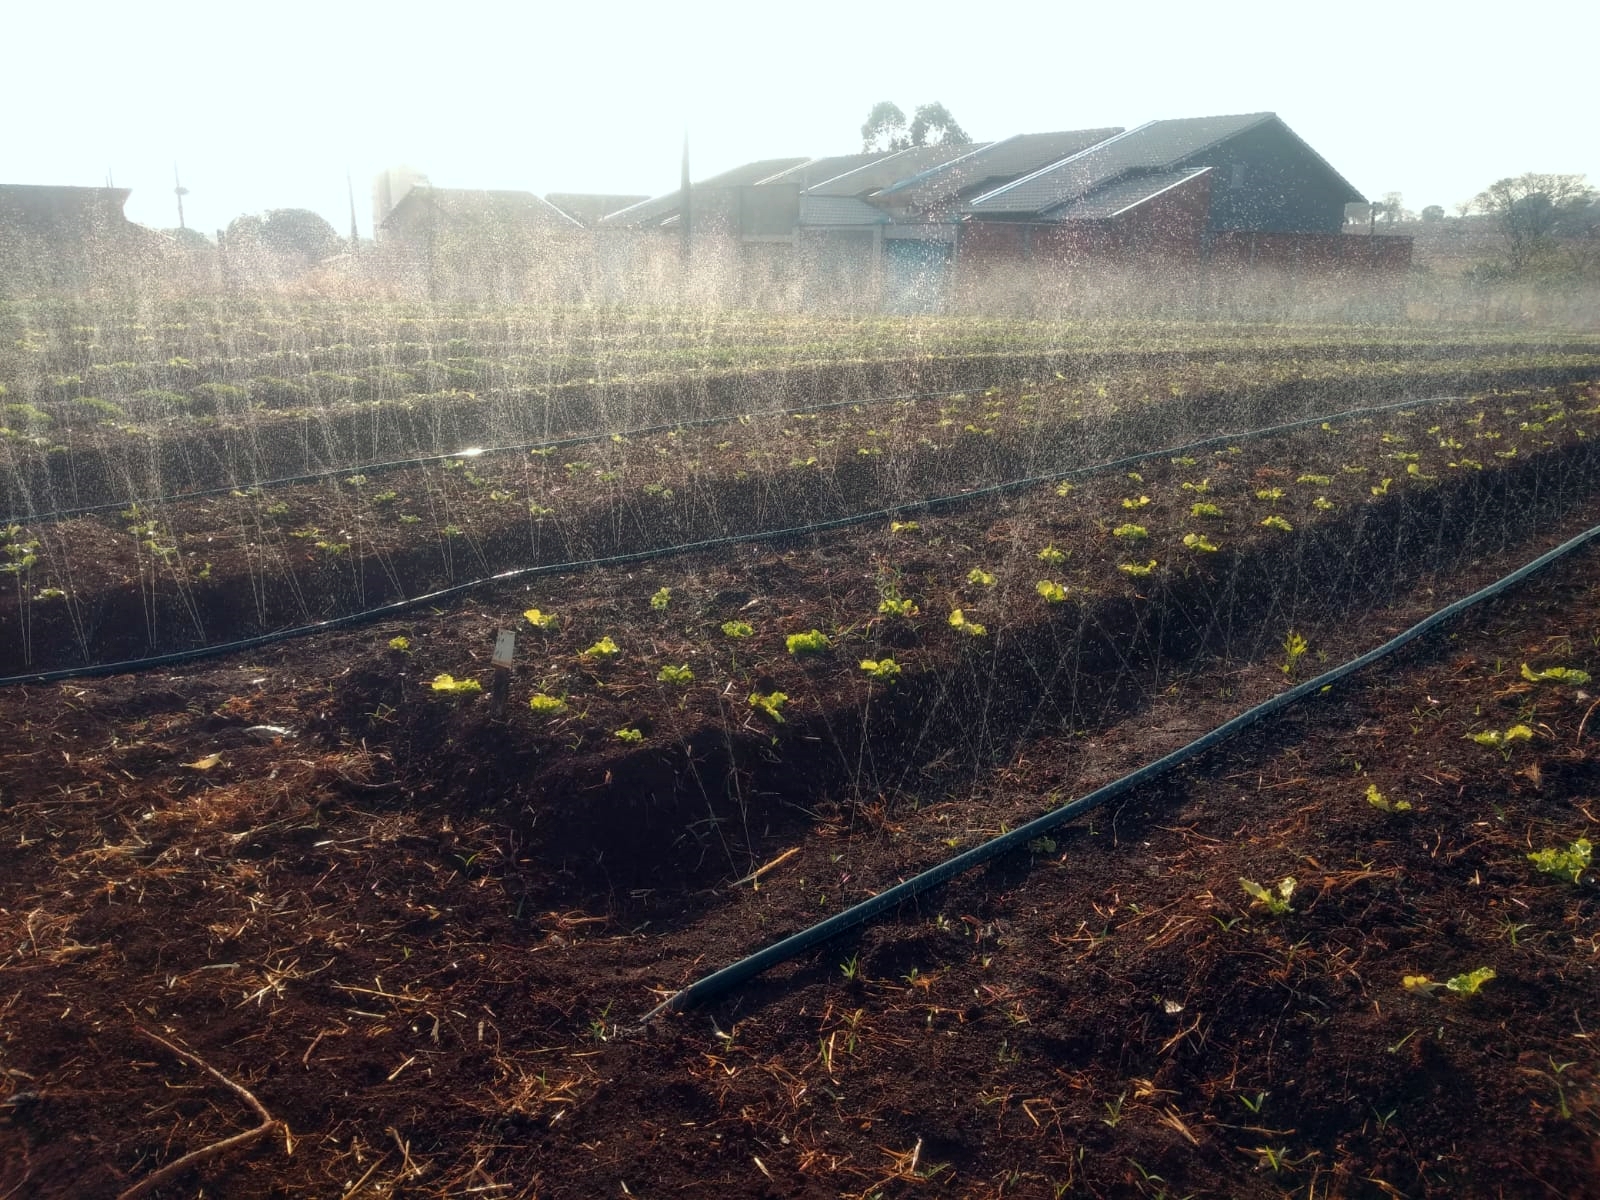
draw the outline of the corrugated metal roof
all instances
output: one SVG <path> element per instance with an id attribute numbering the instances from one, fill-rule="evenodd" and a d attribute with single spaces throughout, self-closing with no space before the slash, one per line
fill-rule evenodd
<path id="1" fill-rule="evenodd" d="M 937 145 L 911 148 L 882 157 L 871 163 L 811 186 L 808 190 L 814 195 L 843 196 L 863 196 L 870 195 L 936 166 L 991 144 L 989 142 L 963 146 Z"/>
<path id="2" fill-rule="evenodd" d="M 968 211 L 987 214 L 1006 213 L 1025 214 L 1046 211 L 1081 197 L 1097 187 L 1129 172 L 1171 169 L 1188 158 L 1263 123 L 1277 119 L 1273 113 L 1153 121 L 1098 144 L 973 199 L 967 207 Z"/>
<path id="3" fill-rule="evenodd" d="M 874 152 L 859 154 L 834 156 L 811 159 L 757 181 L 762 185 L 780 183 L 797 184 L 803 189 L 871 164 L 887 157 L 889 152 Z"/>
<path id="4" fill-rule="evenodd" d="M 691 184 L 691 200 L 693 192 L 705 188 L 725 188 L 752 185 L 763 179 L 807 162 L 806 158 L 788 157 L 751 162 Z M 606 216 L 600 224 L 610 227 L 660 224 L 677 213 L 681 197 L 681 188 L 666 193 Z"/>
<path id="5" fill-rule="evenodd" d="M 889 223 L 890 218 L 883 211 L 858 198 L 849 196 L 822 196 L 802 194 L 799 199 L 799 224 L 806 227 L 858 227 Z"/>
<path id="6" fill-rule="evenodd" d="M 419 186 L 410 190 L 383 221 L 386 226 L 408 206 L 427 204 L 440 214 L 459 219 L 484 219 L 503 224 L 540 224 L 556 226 L 577 226 L 580 222 L 532 192 L 446 188 Z"/>
<path id="7" fill-rule="evenodd" d="M 1063 206 L 1049 211 L 1051 219 L 1068 220 L 1093 220 L 1110 218 L 1146 202 L 1171 189 L 1207 173 L 1212 168 L 1202 168 L 1145 174 L 1113 182 Z"/>
<path id="8" fill-rule="evenodd" d="M 1107 128 L 1018 135 L 982 147 L 885 188 L 881 198 L 901 204 L 929 207 L 991 182 L 1008 182 L 1048 164 L 1078 153 L 1121 132 L 1120 126 Z"/>

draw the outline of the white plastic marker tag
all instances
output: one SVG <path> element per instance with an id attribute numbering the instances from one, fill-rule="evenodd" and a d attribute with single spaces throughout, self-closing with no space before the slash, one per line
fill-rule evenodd
<path id="1" fill-rule="evenodd" d="M 498 668 L 510 668 L 513 664 L 516 633 L 511 630 L 500 630 L 497 634 L 493 652 L 492 665 Z"/>

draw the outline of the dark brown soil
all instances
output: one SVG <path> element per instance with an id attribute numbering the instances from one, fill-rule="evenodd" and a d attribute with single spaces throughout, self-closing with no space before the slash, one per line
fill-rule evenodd
<path id="1" fill-rule="evenodd" d="M 1528 405 L 1594 403 L 1575 391 L 1509 400 L 1473 428 L 1519 454 L 1450 472 L 1440 437 L 1378 425 L 1339 432 L 1337 462 L 1419 452 L 1419 473 L 1375 497 L 1376 470 L 1301 486 L 1316 439 L 1288 441 L 919 522 L 918 530 L 865 530 L 478 593 L 461 607 L 176 669 L 0 691 L 0 1197 L 112 1196 L 180 1157 L 259 1123 L 239 1095 L 140 1035 L 156 1031 L 250 1091 L 286 1129 L 203 1162 L 161 1195 L 814 1196 L 1498 1196 L 1599 1194 L 1600 1058 L 1591 1039 L 1600 928 L 1593 888 L 1538 873 L 1527 854 L 1595 836 L 1600 726 L 1593 685 L 1527 681 L 1520 665 L 1600 670 L 1600 562 L 1586 550 L 1412 652 L 1109 808 L 717 1003 L 637 1030 L 638 1015 L 687 982 L 1176 747 L 1284 686 L 1284 633 L 1302 632 L 1315 659 L 1338 663 L 1595 521 L 1593 444 Z M 426 685 L 439 671 L 484 680 L 490 635 L 532 605 L 561 614 L 547 639 L 526 630 L 508 719 Z M 1217 555 L 1184 554 L 1194 481 L 1224 510 Z M 1497 973 L 1476 995 L 1404 986 L 1406 975 L 1444 981 L 1485 966 Z M 1239 887 L 1297 878 L 1289 913 L 1268 915 Z M 828 629 L 835 648 L 812 663 L 788 655 L 785 634 Z M 886 576 L 924 611 L 904 620 L 877 613 Z M 868 681 L 855 660 L 893 654 L 905 669 L 895 686 Z M 1466 736 L 1522 724 L 1532 735 L 1501 753 Z M 1100 525 L 1147 523 L 1151 549 L 1132 552 Z M 540 720 L 526 706 L 532 690 L 567 696 L 568 713 Z M 775 726 L 746 701 L 777 689 L 793 697 Z M 579 654 L 606 633 L 627 649 L 611 666 Z M 1146 556 L 1184 565 L 1141 580 L 1118 569 Z M 980 640 L 948 626 L 954 604 L 990 628 Z M 688 689 L 657 683 L 658 667 L 692 664 Z M 1059 607 L 1032 593 L 1042 575 L 1069 586 Z M 757 632 L 735 643 L 718 631 L 737 618 Z M 992 590 L 964 582 L 986 564 L 1000 577 Z M 1036 559 L 1046 544 L 1072 552 L 1059 566 Z M 1258 524 L 1275 511 L 1295 526 L 1283 535 Z"/>

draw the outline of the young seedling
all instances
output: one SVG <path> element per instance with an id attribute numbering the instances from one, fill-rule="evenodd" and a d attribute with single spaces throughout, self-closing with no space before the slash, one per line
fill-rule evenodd
<path id="1" fill-rule="evenodd" d="M 1061 603 L 1067 599 L 1067 591 L 1061 584 L 1047 580 L 1042 580 L 1037 583 L 1036 588 L 1037 593 L 1049 603 Z"/>
<path id="2" fill-rule="evenodd" d="M 891 682 L 901 674 L 901 667 L 891 658 L 885 658 L 878 660 L 864 659 L 860 661 L 860 668 L 877 680 L 885 682 Z"/>
<path id="3" fill-rule="evenodd" d="M 1403 985 L 1407 990 L 1433 995 L 1442 988 L 1452 993 L 1464 995 L 1476 995 L 1483 985 L 1496 977 L 1496 973 L 1492 968 L 1482 967 L 1470 972 L 1453 977 L 1443 982 L 1435 981 L 1425 975 L 1403 976 Z"/>
<path id="4" fill-rule="evenodd" d="M 1253 881 L 1241 877 L 1239 881 L 1241 888 L 1252 897 L 1254 905 L 1265 908 L 1270 915 L 1278 916 L 1293 912 L 1290 901 L 1298 882 L 1291 876 L 1286 876 L 1278 882 L 1275 892 Z"/>
<path id="5" fill-rule="evenodd" d="M 1261 526 L 1287 533 L 1293 531 L 1294 527 L 1289 521 L 1277 514 L 1272 514 L 1260 522 Z"/>
<path id="6" fill-rule="evenodd" d="M 620 654 L 620 648 L 608 634 L 582 652 L 582 657 L 605 660 L 613 658 Z"/>
<path id="7" fill-rule="evenodd" d="M 1051 545 L 1049 545 L 1037 552 L 1037 557 L 1040 561 L 1052 566 L 1058 566 L 1066 562 L 1067 554 Z"/>
<path id="8" fill-rule="evenodd" d="M 1582 670 L 1563 667 L 1551 667 L 1534 672 L 1526 662 L 1521 665 L 1521 677 L 1528 681 L 1538 683 L 1543 682 L 1581 686 L 1590 682 L 1590 674 Z"/>
<path id="9" fill-rule="evenodd" d="M 1278 487 L 1272 487 L 1255 491 L 1256 499 L 1270 502 L 1274 504 L 1285 495 L 1284 490 Z"/>
<path id="10" fill-rule="evenodd" d="M 1191 516 L 1195 518 L 1212 518 L 1219 519 L 1224 516 L 1223 510 L 1215 504 L 1207 502 L 1197 502 L 1191 506 Z"/>
<path id="11" fill-rule="evenodd" d="M 1059 497 L 1066 497 L 1072 493 L 1075 489 L 1075 485 L 1070 482 L 1062 482 L 1055 488 L 1055 494 Z"/>
<path id="12" fill-rule="evenodd" d="M 1335 509 L 1335 504 L 1322 496 L 1318 496 L 1312 502 L 1312 506 L 1319 511 L 1327 512 Z"/>
<path id="13" fill-rule="evenodd" d="M 829 648 L 830 642 L 827 636 L 815 629 L 806 632 L 788 635 L 786 643 L 788 654 L 795 655 L 821 653 Z"/>
<path id="14" fill-rule="evenodd" d="M 1112 536 L 1129 541 L 1140 541 L 1148 539 L 1149 535 L 1148 530 L 1143 526 L 1136 524 L 1126 523 L 1115 527 L 1112 531 Z"/>
<path id="15" fill-rule="evenodd" d="M 1280 671 L 1288 676 L 1292 676 L 1295 672 L 1301 659 L 1309 650 L 1309 645 L 1303 636 L 1290 629 L 1286 635 L 1282 647 L 1286 656 L 1284 663 L 1280 664 Z"/>
<path id="16" fill-rule="evenodd" d="M 974 568 L 967 574 L 967 582 L 972 585 L 990 587 L 996 583 L 996 576 L 980 568 Z"/>
<path id="17" fill-rule="evenodd" d="M 742 621 L 731 620 L 721 624 L 721 630 L 725 636 L 731 639 L 745 639 L 753 636 L 754 630 L 750 624 Z"/>
<path id="18" fill-rule="evenodd" d="M 1319 486 L 1327 486 L 1331 484 L 1332 480 L 1331 476 L 1319 474 L 1308 474 L 1301 474 L 1296 481 L 1299 484 L 1307 484 Z"/>
<path id="19" fill-rule="evenodd" d="M 1402 799 L 1391 801 L 1383 795 L 1375 784 L 1369 784 L 1365 793 L 1368 803 L 1373 807 L 1385 813 L 1397 813 L 1409 811 L 1413 808 L 1409 801 Z"/>
<path id="20" fill-rule="evenodd" d="M 1509 760 L 1512 745 L 1519 741 L 1533 740 L 1533 731 L 1528 725 L 1518 723 L 1503 731 L 1487 730 L 1465 736 L 1479 745 L 1498 750 L 1504 759 Z"/>
<path id="21" fill-rule="evenodd" d="M 1541 873 L 1548 874 L 1576 885 L 1581 882 L 1582 874 L 1590 866 L 1592 846 L 1586 838 L 1579 838 L 1565 849 L 1549 848 L 1530 853 L 1526 856 Z"/>
<path id="22" fill-rule="evenodd" d="M 1136 498 L 1125 498 L 1120 502 L 1123 508 L 1129 510 L 1136 510 L 1148 506 L 1151 502 L 1149 495 L 1141 495 Z"/>
<path id="23" fill-rule="evenodd" d="M 694 678 L 694 673 L 687 664 L 681 665 L 669 665 L 662 666 L 658 673 L 657 680 L 661 682 L 684 686 L 692 682 Z"/>
<path id="24" fill-rule="evenodd" d="M 559 715 L 567 710 L 567 702 L 562 698 L 542 693 L 536 693 L 530 699 L 530 710 L 536 714 L 543 716 L 554 716 Z"/>
<path id="25" fill-rule="evenodd" d="M 897 534 L 905 532 L 915 532 L 920 531 L 920 524 L 915 521 L 908 521 L 904 522 L 896 521 L 892 521 L 890 525 L 890 530 L 891 534 Z"/>
<path id="26" fill-rule="evenodd" d="M 409 653 L 410 649 L 410 642 L 408 638 L 404 636 L 397 636 L 389 640 L 388 645 L 389 649 L 402 654 Z"/>
<path id="27" fill-rule="evenodd" d="M 1182 540 L 1184 546 L 1196 552 L 1209 553 L 1214 553 L 1218 551 L 1218 547 L 1203 535 L 1191 532 L 1185 535 Z"/>
<path id="28" fill-rule="evenodd" d="M 639 742 L 643 740 L 643 735 L 641 731 L 636 728 L 628 727 L 614 730 L 614 736 L 620 740 L 627 742 Z"/>
<path id="29" fill-rule="evenodd" d="M 948 620 L 951 627 L 972 637 L 982 637 L 986 635 L 987 631 L 986 627 L 979 623 L 970 621 L 966 618 L 962 609 L 957 608 L 951 612 Z"/>
<path id="30" fill-rule="evenodd" d="M 666 611 L 671 601 L 671 591 L 670 587 L 662 586 L 650 597 L 650 606 L 657 611 Z"/>
<path id="31" fill-rule="evenodd" d="M 1390 486 L 1393 481 L 1391 478 L 1384 478 L 1380 485 L 1375 485 L 1370 488 L 1371 494 L 1375 496 L 1382 496 L 1387 494 Z"/>
<path id="32" fill-rule="evenodd" d="M 1158 564 L 1157 560 L 1151 559 L 1146 564 L 1128 563 L 1119 564 L 1119 570 L 1132 576 L 1139 577 L 1148 577 L 1154 572 Z"/>
<path id="33" fill-rule="evenodd" d="M 781 710 L 790 697 L 778 690 L 768 694 L 752 693 L 748 699 L 749 704 L 753 707 L 764 713 L 776 723 L 784 723 L 784 719 L 781 714 Z"/>
<path id="34" fill-rule="evenodd" d="M 441 673 L 432 680 L 430 685 L 433 691 L 457 694 L 475 694 L 482 691 L 481 685 L 477 680 L 469 679 L 456 679 L 448 673 Z"/>
<path id="35" fill-rule="evenodd" d="M 526 620 L 535 628 L 544 631 L 549 631 L 557 628 L 559 624 L 559 617 L 553 612 L 544 612 L 537 608 L 531 608 L 523 613 Z"/>

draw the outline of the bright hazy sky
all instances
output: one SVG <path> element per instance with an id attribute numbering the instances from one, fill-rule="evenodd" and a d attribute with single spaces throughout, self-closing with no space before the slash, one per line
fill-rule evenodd
<path id="1" fill-rule="evenodd" d="M 1369 198 L 1398 189 L 1411 209 L 1466 200 L 1497 178 L 1529 171 L 1583 173 L 1600 186 L 1600 118 L 1593 85 L 1600 7 L 1594 0 L 1537 0 L 1515 7 L 1432 4 L 1235 3 L 1037 4 L 695 2 L 354 3 L 271 0 L 257 4 L 0 0 L 7 49 L 0 181 L 132 187 L 128 216 L 159 228 L 175 225 L 172 164 L 181 167 L 189 225 L 210 232 L 240 214 L 278 207 L 310 207 L 348 229 L 347 170 L 354 178 L 361 233 L 371 233 L 370 177 L 387 164 L 413 164 L 439 186 L 656 193 L 676 187 L 685 128 L 697 178 L 754 158 L 855 152 L 871 104 L 942 101 L 975 139 L 1202 115 L 1274 110 Z"/>

